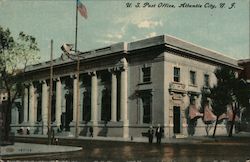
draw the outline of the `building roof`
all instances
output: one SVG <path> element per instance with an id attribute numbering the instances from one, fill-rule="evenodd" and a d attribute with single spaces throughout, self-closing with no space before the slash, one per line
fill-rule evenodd
<path id="1" fill-rule="evenodd" d="M 243 67 L 243 71 L 240 73 L 240 77 L 246 79 L 249 84 L 250 82 L 250 59 L 241 59 L 243 60 L 238 60 L 238 64 Z"/>
<path id="2" fill-rule="evenodd" d="M 122 42 L 114 44 L 111 45 L 106 47 L 93 50 L 80 53 L 85 57 L 81 59 L 88 61 L 86 60 L 96 59 L 104 57 L 108 57 L 113 54 L 122 53 L 129 53 L 135 51 L 149 48 L 154 47 L 161 46 L 180 51 L 191 56 L 192 57 L 203 59 L 216 63 L 229 66 L 238 69 L 242 69 L 238 66 L 238 62 L 236 59 L 228 57 L 221 53 L 202 47 L 174 37 L 169 35 L 162 35 L 158 36 L 149 38 L 128 43 L 126 42 Z M 50 61 L 46 61 L 48 62 L 38 63 L 40 64 L 31 65 L 27 67 L 25 72 L 29 72 L 35 70 L 44 68 L 48 68 L 50 65 Z M 75 62 L 73 60 L 67 59 L 58 58 L 54 60 L 53 61 L 53 65 L 68 64 Z"/>
<path id="3" fill-rule="evenodd" d="M 249 63 L 250 65 L 250 59 L 240 59 L 242 60 L 238 60 L 238 64 L 245 64 Z"/>

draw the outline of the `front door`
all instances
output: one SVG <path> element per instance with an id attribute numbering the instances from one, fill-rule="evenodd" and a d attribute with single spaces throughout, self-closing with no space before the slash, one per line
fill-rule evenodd
<path id="1" fill-rule="evenodd" d="M 174 106 L 173 111 L 174 109 L 173 116 L 174 114 L 173 118 L 174 128 L 173 127 L 174 134 L 176 134 L 180 133 L 181 128 L 179 127 L 181 127 L 180 123 L 181 125 L 180 118 L 180 107 L 176 106 Z"/>

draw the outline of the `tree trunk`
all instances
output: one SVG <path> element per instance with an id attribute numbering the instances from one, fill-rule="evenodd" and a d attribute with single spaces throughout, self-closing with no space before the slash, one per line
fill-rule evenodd
<path id="1" fill-rule="evenodd" d="M 217 115 L 216 120 L 216 121 L 213 134 L 213 138 L 215 138 L 216 129 L 217 127 L 219 115 L 218 117 Z"/>
<path id="2" fill-rule="evenodd" d="M 232 137 L 233 132 L 232 134 L 233 130 L 233 129 L 235 122 L 236 112 L 237 106 L 236 108 L 237 104 L 235 102 L 235 106 L 234 109 L 232 104 L 232 106 L 233 118 L 231 123 L 230 130 L 228 136 L 228 137 Z"/>
<path id="3" fill-rule="evenodd" d="M 207 136 L 209 136 L 209 125 L 207 123 L 205 128 Z"/>
<path id="4" fill-rule="evenodd" d="M 6 110 L 6 117 L 5 130 L 5 134 L 4 136 L 5 142 L 9 143 L 10 141 L 10 132 L 11 116 L 11 110 L 12 106 L 11 97 L 10 98 L 11 93 L 9 91 L 8 93 L 7 105 Z"/>

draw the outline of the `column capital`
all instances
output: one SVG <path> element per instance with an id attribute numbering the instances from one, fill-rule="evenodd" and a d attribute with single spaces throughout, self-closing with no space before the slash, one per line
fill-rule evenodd
<path id="1" fill-rule="evenodd" d="M 24 82 L 24 86 L 27 87 L 28 87 L 34 84 L 32 83 L 34 82 L 30 81 L 28 82 Z"/>
<path id="2" fill-rule="evenodd" d="M 77 74 L 72 74 L 71 73 L 70 78 L 75 79 L 77 78 Z"/>
<path id="3" fill-rule="evenodd" d="M 128 66 L 128 63 L 126 58 L 125 57 L 121 59 L 120 58 L 119 62 L 118 62 L 114 65 L 116 66 L 110 69 L 114 69 L 114 71 L 122 71 L 127 70 Z"/>
<path id="4" fill-rule="evenodd" d="M 56 81 L 56 82 L 61 81 L 61 78 L 59 77 L 52 79 Z"/>
<path id="5" fill-rule="evenodd" d="M 107 70 L 111 73 L 115 73 L 114 74 L 118 72 L 124 71 L 128 69 L 128 67 L 121 65 L 117 66 L 116 66 L 112 68 L 110 68 Z"/>
<path id="6" fill-rule="evenodd" d="M 45 80 L 39 80 L 39 83 L 44 84 L 46 83 L 47 85 L 47 81 Z"/>
<path id="7" fill-rule="evenodd" d="M 88 72 L 88 75 L 92 76 L 96 76 L 97 75 L 96 71 L 91 71 L 93 72 Z"/>
<path id="8" fill-rule="evenodd" d="M 129 69 L 128 68 L 127 66 L 124 66 L 120 68 L 121 71 L 125 71 Z"/>
<path id="9" fill-rule="evenodd" d="M 29 87 L 29 83 L 23 83 L 24 87 L 27 88 Z"/>
<path id="10" fill-rule="evenodd" d="M 128 67 L 128 63 L 126 58 L 125 57 L 120 60 L 120 61 L 123 66 L 122 65 L 122 70 L 126 70 Z"/>
<path id="11" fill-rule="evenodd" d="M 117 71 L 119 71 L 119 68 L 115 67 L 111 67 L 113 68 L 108 68 L 108 72 L 114 74 L 116 74 Z"/>

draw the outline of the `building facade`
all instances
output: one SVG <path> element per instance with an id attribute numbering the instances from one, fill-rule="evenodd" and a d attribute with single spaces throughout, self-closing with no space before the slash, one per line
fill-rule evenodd
<path id="1" fill-rule="evenodd" d="M 190 104 L 195 105 L 198 113 L 200 108 L 201 89 L 213 86 L 216 82 L 216 78 L 214 74 L 215 69 L 222 66 L 227 66 L 237 70 L 241 69 L 238 65 L 236 60 L 227 57 L 217 52 L 203 48 L 168 35 L 163 35 L 151 38 L 128 43 L 125 42 L 114 44 L 110 46 L 82 53 L 80 61 L 80 106 L 80 110 L 77 114 L 77 90 L 76 61 L 65 58 L 59 58 L 53 61 L 53 77 L 51 109 L 51 116 L 52 126 L 59 134 L 65 132 L 74 134 L 78 114 L 79 120 L 78 128 L 80 136 L 89 136 L 89 128 L 93 127 L 93 136 L 124 137 L 122 138 L 138 137 L 142 137 L 144 131 L 146 133 L 150 125 L 155 126 L 159 124 L 164 128 L 164 137 L 172 137 L 178 135 L 188 135 L 188 121 L 190 117 L 189 110 Z M 26 87 L 23 94 L 22 103 L 22 109 L 16 114 L 19 120 L 13 121 L 12 126 L 13 131 L 25 127 L 29 127 L 31 134 L 47 134 L 49 91 L 50 62 L 45 62 L 34 65 L 28 67 L 25 72 L 25 81 Z M 205 126 L 199 117 L 196 127 L 195 135 L 206 135 Z M 221 124 L 221 132 L 226 134 L 225 126 Z"/>

